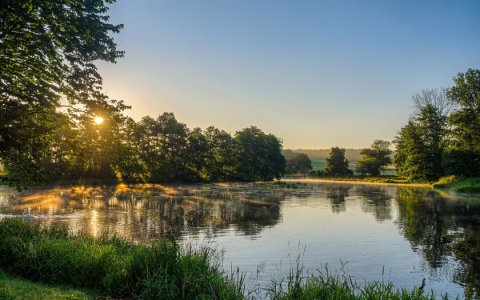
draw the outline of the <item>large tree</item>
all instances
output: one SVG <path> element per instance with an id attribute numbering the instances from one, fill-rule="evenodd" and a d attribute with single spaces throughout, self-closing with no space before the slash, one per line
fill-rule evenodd
<path id="1" fill-rule="evenodd" d="M 349 169 L 349 161 L 345 157 L 345 149 L 337 147 L 332 147 L 328 157 L 327 156 L 326 161 L 327 165 L 324 171 L 326 175 L 335 176 L 346 176 L 353 175 L 353 171 Z"/>
<path id="2" fill-rule="evenodd" d="M 452 103 L 456 105 L 455 109 L 449 117 L 449 123 L 452 127 L 451 138 L 446 157 L 447 172 L 460 175 L 475 176 L 480 176 L 480 69 L 469 69 L 464 73 L 459 73 L 454 79 L 455 85 L 447 90 L 448 97 Z"/>
<path id="3" fill-rule="evenodd" d="M 279 179 L 284 174 L 285 166 L 285 159 L 281 153 L 282 147 L 281 140 L 271 134 L 266 134 L 257 127 L 252 126 L 237 132 L 234 139 L 236 144 L 236 154 L 238 158 L 236 176 L 238 180 L 246 181 L 265 180 Z"/>
<path id="4" fill-rule="evenodd" d="M 113 25 L 108 22 L 108 6 L 115 0 L 3 0 L 0 5 L 0 155 L 11 180 L 17 180 L 17 186 L 38 180 L 42 173 L 41 162 L 46 156 L 50 156 L 55 136 L 56 121 L 61 109 L 68 114 L 72 122 L 83 128 L 85 123 L 92 122 L 94 115 L 102 115 L 114 121 L 114 116 L 127 107 L 121 102 L 111 100 L 101 91 L 102 79 L 97 70 L 95 63 L 100 60 L 111 62 L 122 56 L 123 52 L 117 50 L 111 34 L 119 32 L 123 25 Z"/>
<path id="5" fill-rule="evenodd" d="M 413 101 L 416 106 L 416 111 L 407 124 L 400 131 L 395 140 L 396 150 L 394 161 L 397 168 L 398 174 L 412 181 L 433 181 L 444 175 L 443 158 L 448 130 L 447 125 L 447 118 L 453 105 L 448 101 L 444 91 L 430 90 L 425 90 L 420 93 L 413 96 Z"/>

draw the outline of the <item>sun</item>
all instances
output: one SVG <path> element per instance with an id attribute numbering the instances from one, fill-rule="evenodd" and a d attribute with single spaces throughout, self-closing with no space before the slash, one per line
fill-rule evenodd
<path id="1" fill-rule="evenodd" d="M 94 122 L 96 125 L 100 125 L 104 122 L 104 118 L 102 117 L 95 117 Z"/>

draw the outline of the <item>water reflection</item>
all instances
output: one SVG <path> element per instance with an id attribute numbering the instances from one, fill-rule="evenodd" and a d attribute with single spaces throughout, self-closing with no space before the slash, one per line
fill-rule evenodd
<path id="1" fill-rule="evenodd" d="M 389 194 L 387 189 L 379 187 L 371 186 L 359 186 L 357 189 L 357 194 L 363 198 L 362 205 L 362 209 L 364 212 L 371 213 L 375 216 L 375 219 L 379 222 L 392 219 L 392 205 L 393 197 Z"/>
<path id="2" fill-rule="evenodd" d="M 299 226 L 289 227 L 285 235 L 310 237 L 325 232 L 325 239 L 335 226 L 328 227 L 330 231 L 321 231 L 325 224 L 321 222 L 320 214 L 325 218 L 326 211 L 331 211 L 331 216 L 355 218 L 366 214 L 372 216 L 373 226 L 393 223 L 391 235 L 402 235 L 410 244 L 412 255 L 420 254 L 422 258 L 422 272 L 433 281 L 456 283 L 464 288 L 466 298 L 480 298 L 480 201 L 476 199 L 459 199 L 427 189 L 400 187 L 361 186 L 338 184 L 226 184 L 166 186 L 158 185 L 121 185 L 109 187 L 73 187 L 18 193 L 4 188 L 0 190 L 0 212 L 4 215 L 33 214 L 48 224 L 60 222 L 65 224 L 73 231 L 83 230 L 96 237 L 103 233 L 118 234 L 135 241 L 146 241 L 161 237 L 176 238 L 201 236 L 212 239 L 230 234 L 256 239 L 264 238 L 262 232 L 269 228 L 281 227 L 283 216 L 298 207 L 319 213 L 318 223 L 302 228 L 302 232 L 295 232 Z M 375 248 L 379 242 L 373 238 L 370 246 L 372 254 L 384 250 Z M 301 212 L 293 222 L 299 225 L 303 222 Z M 345 242 L 354 238 L 346 236 L 339 237 Z M 273 235 L 268 238 L 286 238 L 281 235 Z M 332 249 L 330 256 L 334 257 L 337 249 Z M 411 270 L 403 276 L 411 276 Z M 367 261 L 364 256 L 358 259 Z"/>
<path id="3" fill-rule="evenodd" d="M 479 299 L 480 297 L 480 199 L 448 199 L 430 190 L 424 190 L 401 188 L 397 193 L 399 212 L 398 224 L 403 235 L 411 242 L 413 249 L 420 251 L 429 267 L 434 271 L 440 271 L 444 268 L 451 269 L 453 281 L 465 286 L 465 297 Z"/>
<path id="4" fill-rule="evenodd" d="M 58 221 L 65 223 L 74 231 L 83 230 L 94 236 L 104 233 L 117 233 L 129 239 L 142 241 L 160 237 L 179 237 L 184 233 L 195 234 L 201 231 L 211 237 L 227 229 L 232 229 L 243 235 L 257 235 L 265 226 L 274 226 L 280 220 L 280 204 L 287 195 L 294 195 L 295 191 L 284 189 L 265 189 L 254 184 L 246 185 L 220 185 L 178 186 L 142 185 L 107 187 L 74 187 L 66 189 L 55 189 L 39 191 L 30 191 L 18 194 L 12 193 L 3 196 L 2 214 L 31 214 L 39 216 L 49 223 Z M 298 197 L 305 197 L 305 193 L 298 193 Z"/>
<path id="5" fill-rule="evenodd" d="M 330 200 L 332 207 L 332 212 L 337 213 L 346 212 L 345 198 L 349 196 L 349 190 L 350 190 L 352 186 L 348 185 L 327 185 L 326 187 L 325 185 L 326 197 Z"/>

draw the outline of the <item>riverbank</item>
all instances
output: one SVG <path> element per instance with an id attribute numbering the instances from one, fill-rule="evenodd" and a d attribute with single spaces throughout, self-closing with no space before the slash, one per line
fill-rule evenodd
<path id="1" fill-rule="evenodd" d="M 437 189 L 448 190 L 459 193 L 470 194 L 480 194 L 480 177 L 465 177 L 449 176 L 440 178 L 437 182 L 433 184 L 433 187 Z"/>
<path id="2" fill-rule="evenodd" d="M 0 269 L 6 272 L 0 271 L 0 296 L 9 299 L 31 298 L 42 299 L 88 299 L 92 297 L 142 299 L 318 299 L 435 299 L 434 292 L 424 295 L 422 286 L 409 290 L 396 288 L 392 283 L 372 282 L 357 284 L 353 278 L 345 274 L 329 273 L 307 275 L 300 266 L 290 272 L 290 276 L 279 281 L 274 281 L 253 291 L 246 291 L 244 287 L 244 275 L 238 271 L 225 273 L 214 256 L 215 251 L 208 249 L 199 250 L 183 249 L 174 241 L 159 241 L 149 244 L 133 244 L 119 238 L 103 236 L 96 240 L 84 234 L 70 235 L 64 227 L 53 226 L 46 228 L 35 222 L 10 218 L 0 220 Z"/>
<path id="3" fill-rule="evenodd" d="M 401 186 L 418 187 L 431 188 L 433 184 L 427 183 L 411 183 L 401 179 L 394 178 L 389 176 L 390 177 L 324 177 L 320 178 L 316 177 L 288 178 L 283 178 L 279 181 L 288 182 L 311 183 L 326 183 L 349 184 L 372 185 L 395 186 Z"/>

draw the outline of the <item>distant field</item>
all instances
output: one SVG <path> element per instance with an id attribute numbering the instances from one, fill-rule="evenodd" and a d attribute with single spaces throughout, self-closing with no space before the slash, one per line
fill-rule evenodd
<path id="1" fill-rule="evenodd" d="M 314 171 L 326 169 L 326 161 L 324 160 L 311 160 L 313 169 Z M 388 169 L 384 171 L 383 170 L 382 175 L 396 175 L 396 173 L 395 169 Z M 355 175 L 359 175 L 358 174 L 356 171 L 356 162 L 351 162 L 349 163 L 349 167 L 352 171 L 353 170 Z"/>

